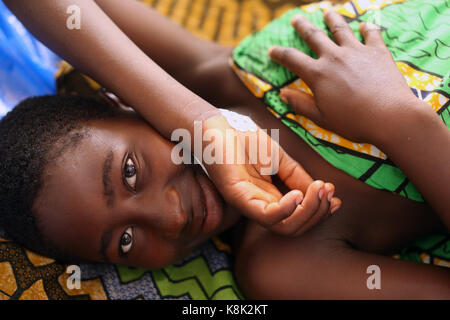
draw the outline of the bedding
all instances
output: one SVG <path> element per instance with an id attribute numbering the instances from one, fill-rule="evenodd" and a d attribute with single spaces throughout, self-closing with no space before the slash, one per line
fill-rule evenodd
<path id="1" fill-rule="evenodd" d="M 78 265 L 81 278 L 79 289 L 74 287 L 73 272 L 69 265 L 61 264 L 54 260 L 36 254 L 6 239 L 0 238 L 0 300 L 16 299 L 27 300 L 60 300 L 64 299 L 77 300 L 104 300 L 108 299 L 117 300 L 141 299 L 146 300 L 173 299 L 193 299 L 197 300 L 216 299 L 236 300 L 243 298 L 237 286 L 232 273 L 231 258 L 229 247 L 218 238 L 209 241 L 183 260 L 162 269 L 154 270 L 149 270 L 118 265 L 87 263 Z"/>
<path id="2" fill-rule="evenodd" d="M 0 300 L 17 299 L 71 299 L 75 300 L 94 299 L 141 299 L 145 300 L 168 299 L 245 299 L 237 285 L 232 271 L 233 257 L 226 234 L 214 238 L 203 245 L 185 259 L 159 270 L 150 270 L 119 265 L 92 263 L 80 264 L 81 285 L 79 289 L 70 287 L 72 272 L 70 266 L 36 254 L 5 238 L 4 234 L 0 229 Z M 186 1 L 155 0 L 144 1 L 192 32 L 204 38 L 222 43 L 235 45 L 248 34 L 260 28 L 268 22 L 303 1 L 278 1 L 248 0 L 240 1 L 234 0 Z M 24 76 L 17 73 L 9 73 L 9 81 L 2 79 L 0 97 L 5 112 L 26 96 L 59 92 L 90 95 L 94 95 L 100 90 L 100 86 L 65 63 L 61 63 L 59 69 L 54 66 L 54 61 L 59 59 L 36 42 L 24 55 L 36 54 L 38 46 L 43 57 L 33 62 L 41 65 L 36 74 L 45 79 L 56 74 L 56 81 L 27 92 L 24 87 L 14 88 L 12 78 Z M 444 233 L 421 239 L 402 250 L 395 258 L 446 266 L 450 266 L 450 236 Z M 6 90 L 23 91 L 14 99 L 4 100 Z M 9 43 L 11 47 L 22 37 L 17 33 Z M 5 14 L 0 22 L 1 31 L 5 31 Z M 2 65 L 0 72 L 7 74 L 8 70 Z M 21 58 L 12 56 L 11 65 L 16 61 Z M 28 35 L 27 41 L 36 41 Z M 7 9 L 0 3 L 2 11 Z"/>

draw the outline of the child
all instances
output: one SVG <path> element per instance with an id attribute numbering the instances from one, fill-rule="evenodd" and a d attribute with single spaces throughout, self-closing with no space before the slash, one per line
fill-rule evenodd
<path id="1" fill-rule="evenodd" d="M 181 258 L 209 237 L 235 225 L 236 276 L 246 296 L 253 298 L 448 298 L 450 294 L 448 286 L 450 275 L 448 270 L 391 259 L 385 256 L 417 237 L 445 228 L 427 204 L 382 191 L 354 178 L 332 165 L 312 149 L 272 115 L 262 110 L 263 103 L 254 98 L 241 84 L 228 66 L 229 48 L 215 48 L 211 52 L 199 51 L 199 62 L 191 73 L 177 75 L 190 88 L 213 103 L 248 115 L 263 128 L 279 128 L 281 146 L 315 178 L 333 182 L 345 205 L 338 214 L 298 237 L 288 238 L 273 233 L 250 220 L 242 220 L 232 205 L 223 202 L 214 186 L 196 166 L 176 165 L 169 159 L 173 145 L 162 137 L 134 112 L 110 108 L 95 100 L 78 97 L 46 97 L 27 100 L 2 120 L 1 134 L 9 138 L 2 140 L 2 187 L 9 188 L 8 194 L 2 191 L 2 209 L 8 208 L 8 231 L 34 248 L 53 248 L 54 254 L 63 257 L 127 264 L 152 268 L 162 266 Z M 303 201 L 305 206 L 325 214 L 330 204 L 322 200 L 333 195 L 334 188 L 318 180 L 310 185 Z M 380 266 L 382 282 L 381 290 L 368 290 L 366 269 L 372 265 Z M 127 31 L 126 20 L 117 19 L 117 24 Z M 160 63 L 169 65 L 170 61 L 161 56 Z M 274 268 L 278 272 L 272 277 L 266 277 Z M 108 12 L 115 21 L 114 11 Z"/>

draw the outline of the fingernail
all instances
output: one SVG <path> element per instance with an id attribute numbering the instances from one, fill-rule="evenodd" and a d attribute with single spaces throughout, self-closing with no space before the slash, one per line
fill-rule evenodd
<path id="1" fill-rule="evenodd" d="M 303 196 L 301 193 L 296 199 L 296 206 L 298 206 L 301 202 L 302 204 Z"/>
<path id="2" fill-rule="evenodd" d="M 376 25 L 370 22 L 366 22 L 365 27 L 367 28 L 365 29 L 372 30 L 376 30 L 380 28 Z"/>
<path id="3" fill-rule="evenodd" d="M 328 193 L 327 198 L 329 202 L 330 202 L 334 194 L 334 191 L 332 191 Z"/>
<path id="4" fill-rule="evenodd" d="M 319 199 L 322 200 L 323 194 L 324 192 L 323 187 L 319 192 Z"/>
<path id="5" fill-rule="evenodd" d="M 291 21 L 291 25 L 294 25 L 302 19 L 305 18 L 301 15 L 296 15 L 292 17 Z"/>
<path id="6" fill-rule="evenodd" d="M 268 54 L 271 55 L 272 54 L 273 50 L 277 48 L 277 46 L 271 46 L 268 50 Z"/>

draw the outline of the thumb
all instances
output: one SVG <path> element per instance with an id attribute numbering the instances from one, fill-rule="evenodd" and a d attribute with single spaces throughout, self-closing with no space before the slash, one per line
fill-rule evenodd
<path id="1" fill-rule="evenodd" d="M 321 116 L 320 112 L 316 106 L 314 98 L 310 95 L 303 92 L 299 90 L 285 88 L 280 91 L 280 96 L 281 100 L 292 107 L 296 113 L 304 116 L 316 123 L 320 123 Z"/>

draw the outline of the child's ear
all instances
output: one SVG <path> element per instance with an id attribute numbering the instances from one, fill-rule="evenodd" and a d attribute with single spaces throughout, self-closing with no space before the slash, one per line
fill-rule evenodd
<path id="1" fill-rule="evenodd" d="M 122 103 L 122 102 L 116 95 L 111 92 L 107 91 L 105 88 L 101 88 L 98 93 L 101 98 L 110 106 L 115 109 L 121 109 L 127 111 L 129 111 L 133 110 L 132 108 Z"/>

